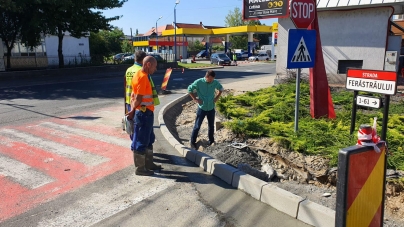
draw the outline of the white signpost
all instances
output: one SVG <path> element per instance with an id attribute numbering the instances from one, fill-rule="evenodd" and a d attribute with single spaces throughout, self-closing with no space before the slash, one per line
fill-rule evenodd
<path id="1" fill-rule="evenodd" d="M 356 104 L 362 106 L 374 108 L 380 108 L 381 104 L 381 102 L 380 98 L 376 98 L 367 96 L 364 96 L 358 95 L 356 100 Z"/>
<path id="2" fill-rule="evenodd" d="M 350 134 L 352 134 L 354 130 L 356 117 L 357 105 L 374 108 L 380 108 L 382 103 L 380 98 L 370 96 L 366 96 L 358 95 L 358 91 L 362 91 L 374 93 L 384 94 L 384 104 L 382 128 L 381 139 L 386 141 L 387 128 L 390 97 L 391 95 L 395 95 L 397 90 L 397 73 L 393 71 L 368 70 L 364 69 L 348 68 L 347 73 L 346 88 L 354 91 L 354 99 L 353 103 L 351 121 Z"/>
<path id="3" fill-rule="evenodd" d="M 384 71 L 371 70 L 353 69 L 348 69 L 347 76 L 346 88 L 350 90 L 360 91 L 364 91 L 382 94 L 390 95 L 394 95 L 396 92 L 396 85 L 397 77 L 396 72 Z"/>

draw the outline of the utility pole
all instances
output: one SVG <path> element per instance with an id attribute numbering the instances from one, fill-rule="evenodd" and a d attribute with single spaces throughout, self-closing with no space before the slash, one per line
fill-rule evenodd
<path id="1" fill-rule="evenodd" d="M 131 52 L 134 53 L 133 48 L 133 39 L 132 32 L 132 28 L 130 28 L 131 36 Z"/>

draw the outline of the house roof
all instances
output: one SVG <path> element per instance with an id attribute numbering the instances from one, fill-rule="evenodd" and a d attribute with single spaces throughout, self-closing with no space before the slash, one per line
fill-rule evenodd
<path id="1" fill-rule="evenodd" d="M 223 40 L 221 37 L 210 37 L 210 43 L 218 43 L 222 44 Z M 204 37 L 201 42 L 204 46 L 205 45 L 206 41 Z"/>
<path id="2" fill-rule="evenodd" d="M 159 36 L 161 35 L 163 31 L 167 30 L 167 26 L 169 25 L 161 25 L 163 26 L 159 26 L 158 25 L 157 30 Z M 155 35 L 156 29 L 155 31 L 155 27 L 152 27 L 150 30 L 143 34 L 143 36 L 146 36 Z"/>
<path id="3" fill-rule="evenodd" d="M 396 26 L 391 26 L 391 31 L 396 35 L 401 35 L 404 40 L 404 32 L 395 27 Z M 404 20 L 394 20 L 393 22 L 402 27 L 403 29 L 404 27 Z"/>
<path id="4" fill-rule="evenodd" d="M 184 28 L 191 28 L 208 29 L 218 28 L 222 28 L 224 27 L 216 26 L 206 26 L 201 22 L 198 24 L 180 23 L 176 23 L 177 27 L 177 29 Z M 172 24 L 168 24 L 166 25 L 158 26 L 157 31 L 159 36 L 161 36 L 163 31 L 167 30 L 171 30 L 175 28 L 174 27 Z M 155 35 L 155 27 L 152 27 L 151 29 L 142 35 L 142 36 L 147 36 Z M 137 35 L 140 36 L 141 36 L 141 35 Z"/>

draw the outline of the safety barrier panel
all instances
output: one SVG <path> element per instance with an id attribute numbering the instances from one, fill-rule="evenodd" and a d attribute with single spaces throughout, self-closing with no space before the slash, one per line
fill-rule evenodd
<path id="1" fill-rule="evenodd" d="M 336 211 L 335 226 L 342 227 L 379 227 L 383 226 L 385 185 L 386 163 L 386 145 L 383 140 L 376 145 L 380 148 L 380 152 L 376 152 L 374 146 L 352 146 L 347 148 L 341 149 L 339 153 L 337 191 L 337 198 Z"/>

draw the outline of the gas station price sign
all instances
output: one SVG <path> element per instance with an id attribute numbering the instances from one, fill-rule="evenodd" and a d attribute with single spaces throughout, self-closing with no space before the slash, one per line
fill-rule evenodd
<path id="1" fill-rule="evenodd" d="M 244 1 L 243 6 L 243 19 L 246 20 L 253 20 L 271 18 L 277 18 L 288 17 L 289 15 L 289 0 L 242 0 Z"/>

